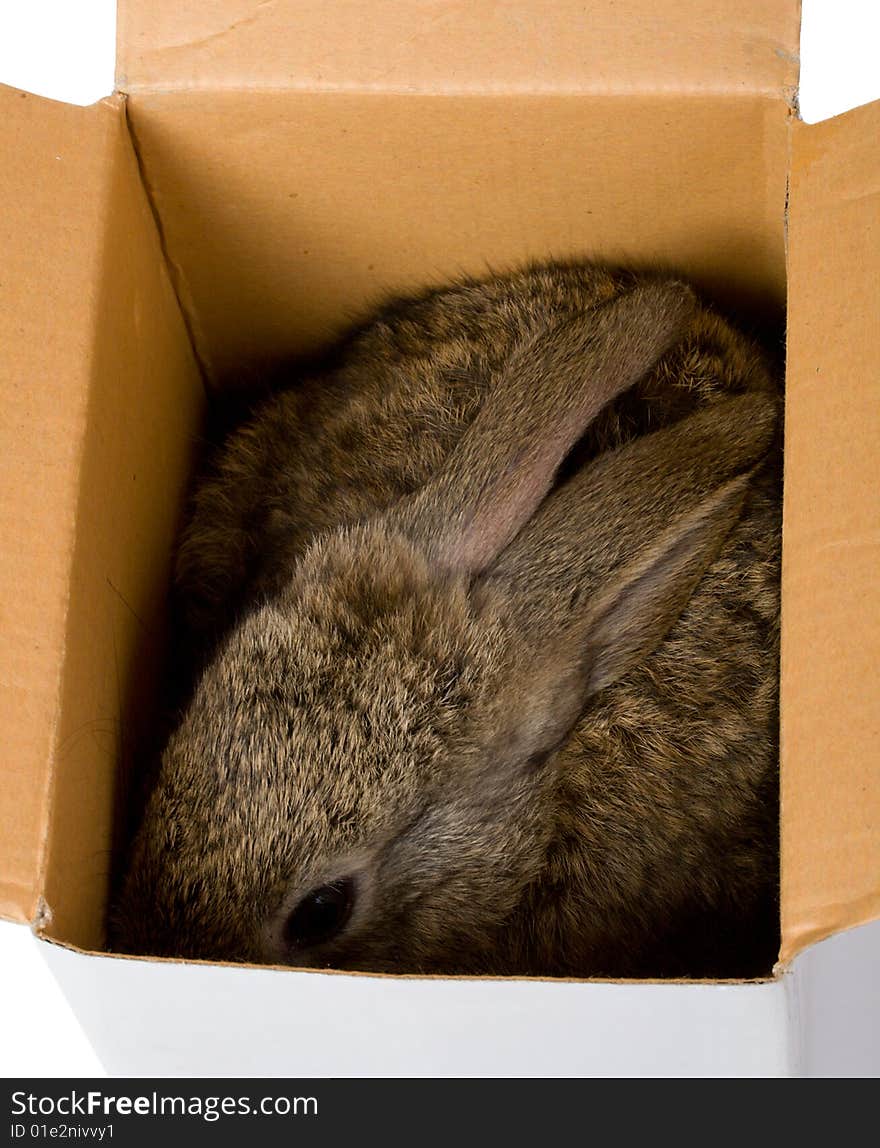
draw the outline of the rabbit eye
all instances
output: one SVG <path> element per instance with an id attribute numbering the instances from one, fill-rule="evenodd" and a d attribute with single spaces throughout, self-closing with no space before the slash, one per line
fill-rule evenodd
<path id="1" fill-rule="evenodd" d="M 344 879 L 316 888 L 304 897 L 287 918 L 283 937 L 289 946 L 296 948 L 310 947 L 329 940 L 338 934 L 349 920 L 354 902 L 354 882 L 350 879 Z"/>

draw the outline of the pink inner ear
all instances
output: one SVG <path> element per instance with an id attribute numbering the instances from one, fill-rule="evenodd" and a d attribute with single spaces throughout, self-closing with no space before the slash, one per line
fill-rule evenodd
<path id="1" fill-rule="evenodd" d="M 748 472 L 733 479 L 707 497 L 695 508 L 681 516 L 638 558 L 617 572 L 604 594 L 600 594 L 594 603 L 587 640 L 592 653 L 586 692 L 593 693 L 616 681 L 659 645 L 684 608 L 705 570 L 717 555 L 724 540 L 740 515 L 750 476 Z"/>
<path id="2" fill-rule="evenodd" d="M 644 375 L 678 336 L 695 303 L 689 290 L 675 283 L 641 285 L 589 314 L 567 319 L 536 334 L 511 354 L 481 411 L 450 457 L 443 473 L 414 497 L 409 510 L 441 564 L 476 573 L 485 569 L 518 534 L 550 490 L 558 465 L 602 409 Z"/>
<path id="3" fill-rule="evenodd" d="M 584 424 L 583 412 L 578 410 L 558 428 L 556 434 L 519 451 L 509 461 L 503 473 L 485 484 L 473 506 L 461 514 L 454 532 L 441 543 L 438 556 L 441 561 L 455 568 L 480 573 L 490 565 L 524 527 L 551 489 L 557 469 L 568 451 L 575 443 Z"/>

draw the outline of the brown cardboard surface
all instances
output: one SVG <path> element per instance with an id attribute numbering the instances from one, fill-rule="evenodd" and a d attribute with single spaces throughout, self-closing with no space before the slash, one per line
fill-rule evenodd
<path id="1" fill-rule="evenodd" d="M 111 849 L 122 824 L 117 789 L 123 772 L 144 763 L 135 755 L 149 744 L 164 643 L 167 584 L 174 535 L 203 415 L 204 389 L 168 273 L 124 118 L 118 117 L 105 217 L 87 415 L 79 470 L 75 546 L 71 560 L 64 668 L 60 693 L 43 895 L 51 914 L 47 934 L 96 948 L 103 943 Z"/>
<path id="2" fill-rule="evenodd" d="M 789 291 L 783 604 L 782 721 L 782 959 L 786 961 L 811 942 L 880 914 L 880 496 L 880 102 L 817 125 L 794 124 L 788 237 Z"/>
<path id="3" fill-rule="evenodd" d="M 630 0 L 625 5 L 615 0 L 499 0 L 490 4 L 461 0 L 206 0 L 183 5 L 176 0 L 119 0 L 117 86 L 122 90 L 255 87 L 421 91 L 641 91 L 669 89 L 793 94 L 798 72 L 799 0 Z"/>
<path id="4" fill-rule="evenodd" d="M 78 469 L 82 450 L 100 277 L 103 214 L 105 210 L 112 140 L 122 114 L 119 100 L 83 109 L 51 102 L 0 87 L 0 250 L 0 535 L 0 642 L 0 724 L 4 744 L 0 793 L 0 914 L 18 919 L 30 919 L 35 912 L 48 811 L 48 792 L 68 600 L 68 577 L 74 540 Z"/>
<path id="5" fill-rule="evenodd" d="M 783 217 L 788 109 L 775 98 L 661 94 L 622 97 L 593 95 L 425 96 L 378 93 L 245 92 L 183 92 L 131 96 L 129 109 L 147 181 L 200 356 L 216 380 L 323 342 L 378 295 L 536 257 L 588 254 L 677 264 L 728 304 L 783 307 L 784 297 Z"/>
<path id="6" fill-rule="evenodd" d="M 202 398 L 201 382 L 160 251 L 155 225 L 142 189 L 119 97 L 82 110 L 0 88 L 3 303 L 0 307 L 0 436 L 0 511 L 4 543 L 0 553 L 0 589 L 3 659 L 0 674 L 0 721 L 4 736 L 3 782 L 0 786 L 0 913 L 19 920 L 34 919 L 41 892 L 40 924 L 56 934 L 100 945 L 113 822 L 113 799 L 125 724 L 134 720 L 140 688 L 149 694 L 171 538 Z"/>

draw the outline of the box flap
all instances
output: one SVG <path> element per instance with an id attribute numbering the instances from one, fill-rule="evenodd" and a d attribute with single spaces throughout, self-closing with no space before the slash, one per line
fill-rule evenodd
<path id="1" fill-rule="evenodd" d="M 54 738 L 49 822 L 42 868 L 41 934 L 92 948 L 102 946 L 113 853 L 125 844 L 129 786 L 160 736 L 155 707 L 165 665 L 166 609 L 170 559 L 182 501 L 204 415 L 204 388 L 173 287 L 125 118 L 120 115 L 101 222 L 102 258 L 97 275 L 87 415 L 77 467 L 76 539 L 70 562 L 63 661 Z"/>
<path id="2" fill-rule="evenodd" d="M 770 92 L 793 100 L 798 80 L 799 0 L 669 0 L 661 5 L 655 0 L 553 0 L 500 0 L 489 5 L 460 0 L 334 0 L 203 0 L 198 4 L 181 4 L 176 0 L 119 0 L 117 86 L 122 90 L 236 87 L 429 91 L 485 91 L 642 90 L 665 89 Z"/>
<path id="3" fill-rule="evenodd" d="M 4 742 L 0 796 L 0 914 L 21 921 L 35 917 L 49 797 L 50 774 L 63 653 L 70 562 L 73 549 L 78 465 L 84 432 L 99 263 L 103 245 L 102 220 L 113 134 L 125 129 L 122 101 L 117 97 L 88 108 L 72 107 L 0 86 L 0 270 L 0 538 L 0 721 Z"/>
<path id="4" fill-rule="evenodd" d="M 880 916 L 880 686 L 880 292 L 880 102 L 814 126 L 793 122 L 788 241 L 789 282 L 782 672 L 782 960 L 833 932 Z"/>

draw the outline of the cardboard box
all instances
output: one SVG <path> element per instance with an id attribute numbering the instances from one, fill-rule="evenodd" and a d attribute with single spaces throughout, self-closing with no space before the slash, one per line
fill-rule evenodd
<path id="1" fill-rule="evenodd" d="M 460 3 L 215 0 L 199 6 L 120 0 L 118 93 L 85 110 L 0 89 L 2 451 L 0 457 L 3 785 L 0 789 L 0 912 L 30 925 L 104 1062 L 113 1073 L 381 1075 L 795 1074 L 801 1061 L 796 955 L 813 942 L 880 915 L 880 775 L 877 768 L 880 528 L 880 332 L 876 316 L 880 257 L 880 102 L 812 127 L 797 119 L 798 0 L 657 0 Z M 120 763 L 147 728 L 161 663 L 169 554 L 205 403 L 204 384 L 319 344 L 375 294 L 540 256 L 580 254 L 672 262 L 755 324 L 787 316 L 781 759 L 782 941 L 777 968 L 762 982 L 675 984 L 392 978 L 124 959 L 101 956 Z"/>

